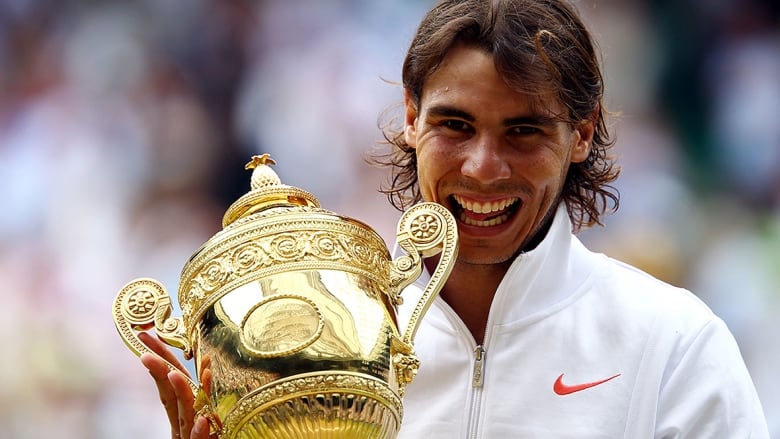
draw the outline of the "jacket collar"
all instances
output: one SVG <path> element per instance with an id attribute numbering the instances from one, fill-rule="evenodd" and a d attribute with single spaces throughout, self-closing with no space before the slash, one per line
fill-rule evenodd
<path id="1" fill-rule="evenodd" d="M 561 203 L 557 210 L 552 224 L 546 236 L 535 249 L 519 255 L 510 267 L 499 286 L 491 306 L 491 323 L 507 323 L 544 315 L 560 308 L 579 292 L 594 268 L 595 260 L 587 256 L 591 254 L 572 233 L 572 226 L 565 204 Z"/>
<path id="2" fill-rule="evenodd" d="M 489 325 L 504 324 L 538 316 L 551 312 L 568 303 L 570 298 L 576 295 L 594 268 L 595 260 L 587 257 L 590 253 L 572 233 L 572 226 L 565 204 L 561 203 L 557 210 L 550 228 L 545 237 L 535 249 L 521 254 L 514 261 L 499 285 L 491 307 Z M 424 269 L 422 274 L 414 283 L 403 292 L 404 304 L 400 312 L 400 321 L 405 323 L 407 313 L 413 308 L 430 279 L 430 273 Z M 396 244 L 393 257 L 399 257 L 402 253 Z M 441 306 L 447 306 L 440 297 L 435 300 Z"/>

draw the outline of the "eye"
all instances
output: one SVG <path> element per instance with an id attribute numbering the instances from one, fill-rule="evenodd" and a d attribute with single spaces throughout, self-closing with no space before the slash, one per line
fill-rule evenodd
<path id="1" fill-rule="evenodd" d="M 441 122 L 441 125 L 446 128 L 456 131 L 466 131 L 470 129 L 470 125 L 466 122 L 461 120 L 455 119 L 449 119 Z"/>
<path id="2" fill-rule="evenodd" d="M 513 135 L 518 135 L 525 136 L 538 134 L 542 132 L 542 130 L 536 126 L 522 125 L 520 126 L 515 126 L 509 129 L 509 133 Z"/>

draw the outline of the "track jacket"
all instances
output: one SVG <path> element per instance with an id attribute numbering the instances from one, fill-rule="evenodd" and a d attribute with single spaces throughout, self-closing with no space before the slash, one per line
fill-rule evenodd
<path id="1" fill-rule="evenodd" d="M 422 364 L 414 381 L 407 386 L 400 439 L 521 438 L 769 438 L 766 422 L 754 387 L 733 336 L 720 318 L 690 292 L 664 283 L 631 266 L 587 250 L 572 233 L 566 209 L 561 206 L 545 239 L 533 250 L 517 257 L 499 286 L 490 311 L 483 345 L 478 346 L 462 321 L 442 299 L 438 297 L 425 316 L 415 339 L 415 350 Z M 414 284 L 406 288 L 399 316 L 402 329 L 428 279 L 425 274 Z"/>

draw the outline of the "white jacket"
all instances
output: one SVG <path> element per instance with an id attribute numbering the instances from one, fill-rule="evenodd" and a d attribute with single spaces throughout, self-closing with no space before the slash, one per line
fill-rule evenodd
<path id="1" fill-rule="evenodd" d="M 441 298 L 437 298 L 424 318 L 415 340 L 415 350 L 421 362 L 419 373 L 406 390 L 400 439 L 517 438 L 768 438 L 767 426 L 758 397 L 735 340 L 722 320 L 690 292 L 664 283 L 635 268 L 586 249 L 572 233 L 565 207 L 559 208 L 549 233 L 537 248 L 518 257 L 499 286 L 490 310 L 483 346 L 478 346 L 462 321 Z M 405 328 L 408 314 L 428 279 L 426 274 L 403 292 L 405 304 L 400 311 L 401 328 Z"/>

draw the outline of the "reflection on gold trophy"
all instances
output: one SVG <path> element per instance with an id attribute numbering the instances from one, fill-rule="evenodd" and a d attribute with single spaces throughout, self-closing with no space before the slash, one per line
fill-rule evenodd
<path id="1" fill-rule="evenodd" d="M 195 252 L 182 270 L 178 294 L 182 317 L 173 317 L 170 296 L 161 283 L 149 278 L 136 279 L 122 288 L 114 301 L 113 314 L 116 327 L 128 347 L 137 355 L 151 351 L 137 338 L 137 332 L 154 328 L 160 338 L 170 345 L 182 349 L 186 358 L 194 360 L 198 383 L 189 383 L 196 394 L 196 410 L 210 419 L 212 429 L 225 439 L 276 438 L 395 438 L 403 417 L 402 400 L 405 386 L 413 379 L 419 366 L 412 347 L 418 324 L 450 273 L 457 254 L 457 230 L 451 214 L 437 203 L 422 203 L 408 210 L 399 221 L 397 236 L 399 245 L 407 254 L 393 260 L 380 236 L 365 224 L 320 208 L 317 198 L 303 190 L 283 184 L 269 165 L 275 163 L 266 155 L 253 157 L 247 168 L 252 169 L 251 190 L 229 207 L 223 218 L 223 228 Z M 416 280 L 422 272 L 422 259 L 439 254 L 439 262 L 403 333 L 398 326 L 396 312 L 403 288 Z"/>

